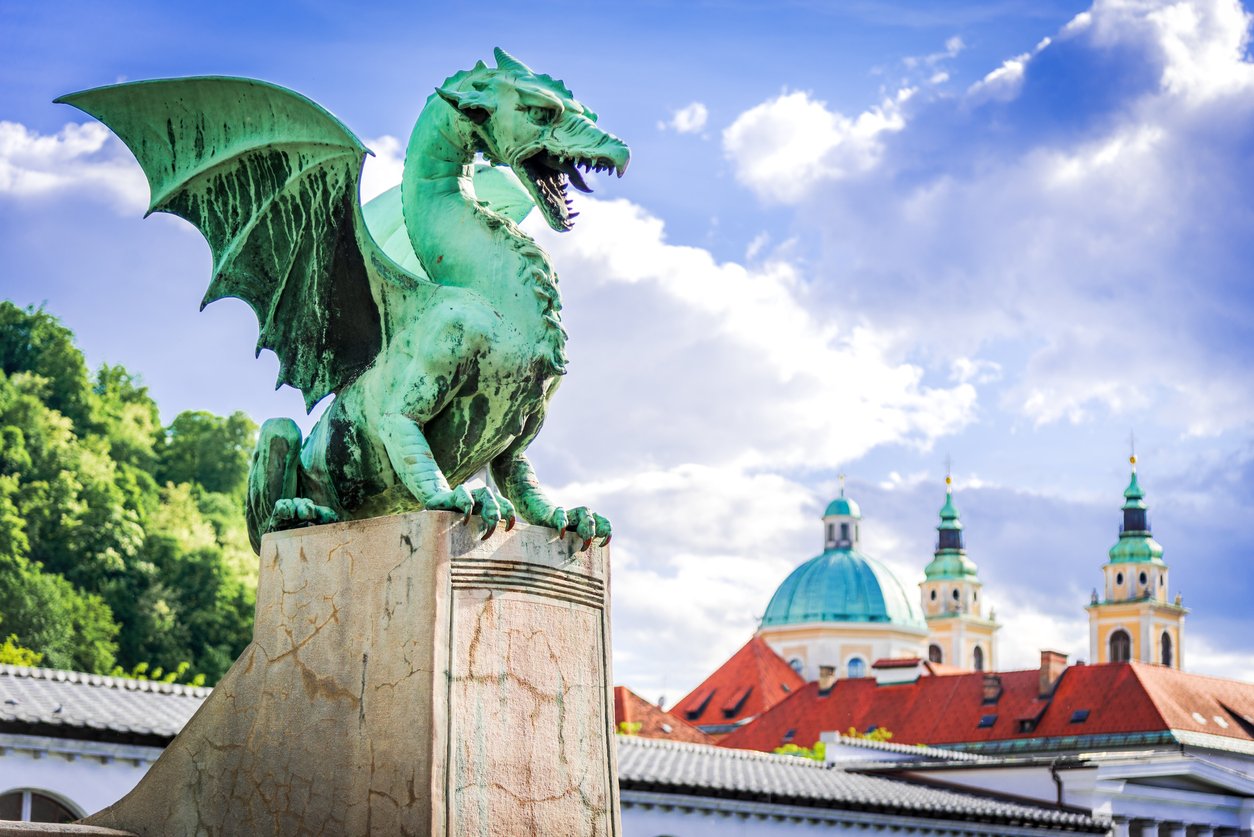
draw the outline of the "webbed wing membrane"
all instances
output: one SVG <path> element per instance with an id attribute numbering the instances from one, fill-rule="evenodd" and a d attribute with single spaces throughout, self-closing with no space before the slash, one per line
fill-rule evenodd
<path id="1" fill-rule="evenodd" d="M 393 263 L 416 277 L 428 278 L 414 250 L 404 222 L 400 184 L 364 204 L 363 216 L 373 240 Z M 511 170 L 492 166 L 485 163 L 475 163 L 472 179 L 476 200 L 488 208 L 515 223 L 521 223 L 535 206 L 526 188 Z"/>
<path id="2" fill-rule="evenodd" d="M 366 232 L 359 201 L 360 170 L 368 149 L 334 117 L 313 102 L 289 90 L 247 78 L 199 77 L 116 84 L 58 98 L 105 123 L 131 149 L 147 176 L 151 190 L 150 210 L 175 214 L 194 224 L 210 243 L 214 274 L 201 306 L 224 297 L 239 297 L 252 307 L 261 325 L 258 347 L 273 349 L 280 361 L 279 381 L 301 389 L 308 409 L 329 393 L 337 391 L 368 367 L 382 348 L 383 332 L 369 264 L 381 255 Z"/>

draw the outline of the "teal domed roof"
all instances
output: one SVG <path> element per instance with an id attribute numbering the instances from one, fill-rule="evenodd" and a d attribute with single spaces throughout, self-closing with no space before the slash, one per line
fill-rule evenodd
<path id="1" fill-rule="evenodd" d="M 842 487 L 840 496 L 832 501 L 825 510 L 824 517 L 836 515 L 849 516 L 858 519 L 862 518 L 861 512 L 857 503 L 844 495 L 844 489 Z"/>
<path id="2" fill-rule="evenodd" d="M 797 567 L 778 588 L 767 607 L 760 626 L 764 627 L 820 622 L 854 622 L 887 623 L 914 628 L 926 628 L 916 606 L 900 582 L 886 566 L 854 549 L 839 548 L 828 550 Z"/>

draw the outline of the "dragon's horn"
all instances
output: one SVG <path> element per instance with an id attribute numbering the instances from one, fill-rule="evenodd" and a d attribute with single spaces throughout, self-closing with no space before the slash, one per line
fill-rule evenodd
<path id="1" fill-rule="evenodd" d="M 500 70 L 508 70 L 523 73 L 533 74 L 533 71 L 524 64 L 513 57 L 497 46 L 494 50 L 495 59 Z"/>

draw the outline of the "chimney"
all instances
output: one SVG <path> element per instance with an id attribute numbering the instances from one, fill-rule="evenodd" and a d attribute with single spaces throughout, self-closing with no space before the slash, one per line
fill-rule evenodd
<path id="1" fill-rule="evenodd" d="M 1067 666 L 1067 654 L 1051 650 L 1042 650 L 1039 675 L 1039 697 L 1048 697 L 1052 692 L 1055 684 Z"/>
<path id="2" fill-rule="evenodd" d="M 997 703 L 1001 696 L 1003 691 L 1002 681 L 1000 675 L 995 673 L 985 673 L 983 677 L 982 700 L 982 704 L 993 704 Z"/>
<path id="3" fill-rule="evenodd" d="M 818 687 L 820 694 L 827 694 L 834 686 L 836 679 L 836 668 L 831 665 L 819 665 Z"/>

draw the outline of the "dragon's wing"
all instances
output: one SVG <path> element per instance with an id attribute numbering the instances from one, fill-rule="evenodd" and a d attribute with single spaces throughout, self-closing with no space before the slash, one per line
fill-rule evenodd
<path id="1" fill-rule="evenodd" d="M 401 200 L 401 190 L 399 185 L 368 201 L 363 208 L 365 221 L 374 240 L 392 261 L 405 270 L 417 276 L 427 277 L 414 250 L 404 222 Z M 519 224 L 535 206 L 525 187 L 511 170 L 482 163 L 476 163 L 472 181 L 476 199 L 489 209 Z"/>
<path id="2" fill-rule="evenodd" d="M 260 332 L 257 349 L 272 348 L 280 360 L 279 384 L 287 383 L 303 391 L 307 409 L 354 378 L 372 362 L 383 346 L 383 326 L 372 288 L 380 268 L 395 271 L 366 231 L 358 196 L 361 167 L 368 149 L 332 115 L 299 94 L 264 82 L 242 78 L 200 77 L 126 83 L 70 94 L 57 100 L 77 107 L 108 125 L 134 153 L 151 185 L 150 211 L 170 212 L 189 221 L 205 235 L 213 256 L 213 277 L 201 306 L 230 295 L 247 301 L 259 318 Z"/>

